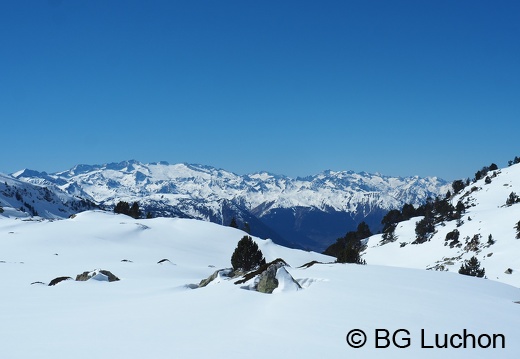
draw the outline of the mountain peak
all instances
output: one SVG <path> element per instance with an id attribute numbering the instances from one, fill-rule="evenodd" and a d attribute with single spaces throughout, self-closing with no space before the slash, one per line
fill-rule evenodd
<path id="1" fill-rule="evenodd" d="M 22 170 L 21 170 L 11 174 L 12 177 L 16 178 L 29 177 L 27 178 L 34 177 L 45 177 L 49 175 L 45 172 L 41 172 L 29 169 L 24 169 Z"/>

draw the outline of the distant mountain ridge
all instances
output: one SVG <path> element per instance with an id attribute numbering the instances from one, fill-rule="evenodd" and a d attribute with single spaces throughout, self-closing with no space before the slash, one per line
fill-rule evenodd
<path id="1" fill-rule="evenodd" d="M 364 220 L 375 230 L 379 229 L 381 217 L 390 209 L 400 208 L 405 203 L 420 205 L 429 197 L 434 197 L 447 191 L 449 186 L 446 181 L 433 177 L 393 177 L 362 172 L 342 171 L 325 171 L 319 174 L 296 179 L 264 172 L 241 175 L 208 166 L 189 164 L 170 164 L 163 162 L 144 164 L 134 160 L 98 165 L 78 165 L 68 170 L 51 174 L 29 170 L 24 170 L 11 174 L 14 178 L 34 185 L 54 187 L 73 196 L 84 198 L 110 210 L 119 201 L 138 202 L 143 210 L 157 216 L 170 216 L 201 219 L 227 225 L 234 216 L 242 227 L 246 221 L 254 234 L 263 237 L 269 237 L 281 244 L 317 250 L 322 250 L 333 241 Z"/>

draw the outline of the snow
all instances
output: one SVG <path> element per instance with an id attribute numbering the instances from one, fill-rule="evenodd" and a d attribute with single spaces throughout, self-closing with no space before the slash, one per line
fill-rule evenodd
<path id="1" fill-rule="evenodd" d="M 293 291 L 297 291 L 301 289 L 297 283 L 295 283 L 292 277 L 285 268 L 286 267 L 282 267 L 277 270 L 276 277 L 277 281 L 278 279 L 278 287 L 273 290 L 273 294 Z"/>
<path id="2" fill-rule="evenodd" d="M 264 294 L 243 289 L 223 276 L 207 287 L 195 289 L 197 283 L 219 269 L 229 267 L 231 254 L 244 232 L 232 228 L 195 220 L 158 218 L 147 220 L 136 220 L 123 215 L 93 211 L 79 214 L 74 218 L 56 221 L 25 221 L 4 217 L 0 219 L 0 317 L 1 357 L 6 358 L 126 358 L 131 359 L 169 356 L 180 358 L 263 358 L 267 357 L 314 358 L 318 357 L 335 358 L 353 357 L 372 358 L 517 358 L 520 353 L 520 318 L 520 289 L 496 281 L 473 278 L 452 273 L 369 265 L 330 264 L 331 258 L 317 253 L 289 249 L 255 238 L 267 261 L 282 257 L 290 266 L 276 272 L 280 285 L 276 294 Z M 500 333 L 506 337 L 506 349 L 424 349 L 420 347 L 420 329 L 426 330 L 428 341 L 436 333 L 461 333 L 463 329 L 476 333 Z M 374 331 L 381 328 L 395 330 L 403 328 L 409 331 L 412 342 L 409 348 L 375 348 Z M 59 276 L 74 276 L 96 268 L 109 270 L 122 280 L 110 283 L 91 280 L 86 282 L 64 281 L 52 287 L 30 283 L 41 281 L 46 283 Z M 353 349 L 347 345 L 345 337 L 352 329 L 362 329 L 369 335 L 365 348 Z M 304 269 L 298 267 L 313 260 L 324 262 Z M 289 274 L 302 285 L 299 291 L 289 280 Z M 167 265 L 156 264 L 163 259 L 168 259 Z"/>
<path id="3" fill-rule="evenodd" d="M 395 242 L 380 246 L 381 235 L 372 236 L 368 241 L 368 247 L 362 257 L 370 264 L 424 269 L 433 268 L 442 269 L 457 273 L 462 264 L 473 256 L 477 257 L 485 271 L 487 278 L 520 287 L 520 240 L 516 238 L 515 226 L 520 220 L 520 203 L 509 206 L 505 206 L 506 201 L 512 191 L 520 195 L 520 165 L 513 166 L 490 172 L 491 183 L 486 184 L 484 178 L 471 184 L 460 193 L 454 196 L 451 201 L 454 207 L 459 200 L 464 202 L 468 207 L 462 219 L 463 223 L 458 228 L 455 220 L 438 224 L 434 235 L 429 241 L 419 245 L 411 244 L 415 239 L 415 224 L 421 217 L 413 218 L 408 221 L 399 223 L 395 231 L 398 238 Z M 451 248 L 446 243 L 445 239 L 447 233 L 456 229 L 460 232 L 459 241 L 463 243 L 461 248 Z M 475 235 L 479 236 L 480 245 L 477 251 L 469 251 L 464 249 L 465 241 L 472 239 Z M 495 243 L 487 244 L 490 234 Z M 504 273 L 509 269 L 513 269 L 511 274 Z M 406 244 L 403 248 L 402 243 Z"/>

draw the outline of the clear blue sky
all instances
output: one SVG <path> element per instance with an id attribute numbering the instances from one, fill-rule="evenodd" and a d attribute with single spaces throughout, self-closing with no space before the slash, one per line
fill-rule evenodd
<path id="1" fill-rule="evenodd" d="M 24 168 L 50 172 L 67 169 L 78 163 L 97 164 L 126 160 L 182 162 L 206 164 L 241 174 L 264 170 L 293 177 L 314 174 L 326 169 L 377 172 L 390 175 L 438 176 L 449 180 L 470 177 L 481 167 L 494 162 L 501 167 L 520 153 L 520 1 L 369 1 L 198 1 L 18 0 L 0 2 L 0 98 L 1 148 L 0 172 L 8 173 Z"/>

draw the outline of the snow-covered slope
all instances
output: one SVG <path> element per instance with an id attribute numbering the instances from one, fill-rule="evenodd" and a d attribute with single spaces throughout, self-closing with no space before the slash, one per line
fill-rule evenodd
<path id="1" fill-rule="evenodd" d="M 83 197 L 110 208 L 121 200 L 129 202 L 138 201 L 141 207 L 157 216 L 171 216 L 201 219 L 227 225 L 234 216 L 241 222 L 248 222 L 253 233 L 274 239 L 285 238 L 288 242 L 309 248 L 320 250 L 364 220 L 376 230 L 380 225 L 381 218 L 387 210 L 400 207 L 405 203 L 421 204 L 429 197 L 433 197 L 448 190 L 446 182 L 436 178 L 409 177 L 405 178 L 392 177 L 376 174 L 327 171 L 314 176 L 294 179 L 265 172 L 241 176 L 208 166 L 181 164 L 170 165 L 165 162 L 146 164 L 135 161 L 98 165 L 79 165 L 67 171 L 48 175 L 26 170 L 12 174 L 18 179 L 37 184 L 52 184 L 73 195 Z"/>
<path id="2" fill-rule="evenodd" d="M 92 202 L 73 196 L 53 185 L 48 183 L 43 183 L 43 185 L 28 183 L 0 173 L 0 206 L 3 210 L 0 216 L 18 217 L 23 218 L 23 217 L 38 216 L 49 219 L 54 218 L 65 218 L 75 213 L 86 210 L 92 209 L 96 207 Z M 37 175 L 33 171 L 32 175 Z"/>
<path id="3" fill-rule="evenodd" d="M 0 318 L 1 356 L 7 358 L 122 358 L 133 359 L 166 357 L 185 358 L 346 358 L 517 358 L 520 353 L 520 306 L 520 289 L 500 283 L 449 273 L 387 267 L 337 264 L 316 264 L 308 268 L 297 267 L 312 260 L 327 262 L 330 258 L 320 254 L 283 248 L 271 242 L 255 239 L 268 261 L 280 257 L 290 264 L 286 269 L 300 284 L 303 289 L 266 294 L 246 290 L 226 279 L 199 289 L 189 289 L 218 268 L 229 267 L 231 254 L 238 241 L 245 233 L 235 229 L 197 220 L 162 218 L 142 220 L 101 212 L 84 212 L 71 219 L 56 221 L 24 221 L 0 217 Z M 505 339 L 497 341 L 497 349 L 467 348 L 450 349 L 421 348 L 421 330 L 424 330 L 424 346 L 435 344 L 435 334 L 462 334 L 464 330 L 476 336 L 499 334 Z M 122 280 L 110 283 L 91 279 L 85 282 L 64 281 L 54 286 L 40 285 L 60 276 L 72 276 L 96 269 L 109 270 Z M 411 341 L 408 348 L 376 348 L 375 329 L 407 330 L 396 335 L 397 344 L 404 345 L 407 336 Z M 353 349 L 346 343 L 346 335 L 355 329 L 363 329 L 368 336 L 364 348 Z"/>
<path id="4" fill-rule="evenodd" d="M 398 238 L 395 242 L 380 245 L 382 235 L 371 236 L 368 242 L 368 247 L 363 256 L 367 263 L 426 269 L 445 270 L 457 273 L 463 262 L 474 256 L 478 258 L 488 278 L 520 287 L 520 239 L 516 239 L 517 232 L 515 228 L 520 219 L 520 202 L 506 207 L 506 202 L 512 191 L 520 195 L 520 163 L 489 173 L 490 183 L 486 183 L 484 178 L 468 186 L 460 193 L 450 198 L 454 207 L 460 200 L 467 208 L 459 223 L 455 220 L 437 224 L 432 239 L 422 244 L 410 244 L 416 239 L 415 224 L 422 217 L 399 223 L 395 231 Z M 450 241 L 446 241 L 446 235 L 455 230 L 459 231 L 459 244 L 450 246 Z"/>

